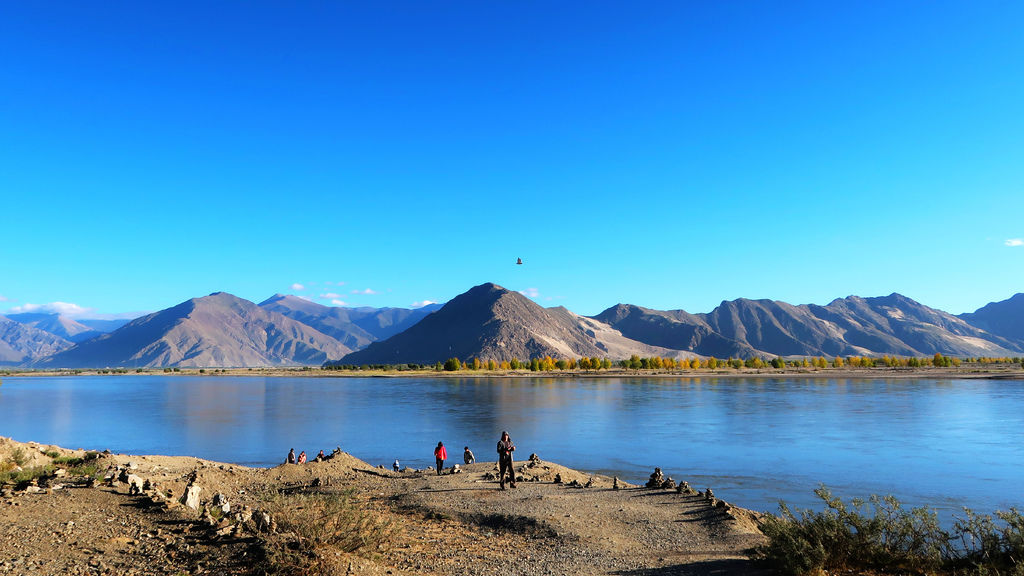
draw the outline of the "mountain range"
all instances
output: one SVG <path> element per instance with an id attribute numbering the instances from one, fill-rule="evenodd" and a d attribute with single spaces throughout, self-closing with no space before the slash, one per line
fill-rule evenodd
<path id="1" fill-rule="evenodd" d="M 558 358 L 594 356 L 618 359 L 633 355 L 683 358 L 696 356 L 737 357 L 885 355 L 910 356 L 1014 356 L 1024 353 L 1024 293 L 957 317 L 898 294 L 869 298 L 854 296 L 834 300 L 827 305 L 794 305 L 779 301 L 742 299 L 725 301 L 709 313 L 694 314 L 681 310 L 657 310 L 619 303 L 592 317 L 578 315 L 562 307 L 544 308 L 522 294 L 488 283 L 474 287 L 444 304 L 415 309 L 326 307 L 299 297 L 278 294 L 259 304 L 222 292 L 191 300 L 120 325 L 73 320 L 56 314 L 13 314 L 0 318 L 0 365 L 34 368 L 175 367 L 257 367 L 335 364 L 431 364 L 448 358 L 510 360 L 549 356 Z"/>

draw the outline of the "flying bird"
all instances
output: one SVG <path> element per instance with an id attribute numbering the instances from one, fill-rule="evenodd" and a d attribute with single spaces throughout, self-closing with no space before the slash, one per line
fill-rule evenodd
<path id="1" fill-rule="evenodd" d="M 521 258 L 517 258 L 517 260 L 516 264 L 518 265 L 522 265 L 523 263 L 522 259 Z"/>

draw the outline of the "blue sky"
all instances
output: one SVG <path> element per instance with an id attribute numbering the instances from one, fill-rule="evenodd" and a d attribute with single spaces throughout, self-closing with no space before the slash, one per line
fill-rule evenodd
<path id="1" fill-rule="evenodd" d="M 738 296 L 822 304 L 846 295 L 877 296 L 896 292 L 957 314 L 1024 291 L 1024 34 L 1024 5 L 1014 2 L 686 2 L 608 3 L 589 2 L 7 3 L 0 7 L 0 186 L 3 240 L 0 244 L 0 313 L 53 306 L 94 315 L 156 310 L 219 290 L 259 302 L 275 293 L 296 293 L 325 304 L 400 306 L 447 299 L 488 280 L 529 294 L 539 303 L 591 315 L 619 302 L 701 313 Z"/>

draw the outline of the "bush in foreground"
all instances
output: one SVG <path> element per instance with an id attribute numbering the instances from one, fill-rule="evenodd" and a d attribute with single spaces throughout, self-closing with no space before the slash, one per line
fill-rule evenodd
<path id="1" fill-rule="evenodd" d="M 955 522 L 952 532 L 942 530 L 935 511 L 927 508 L 905 509 L 894 496 L 873 496 L 867 501 L 855 499 L 848 505 L 823 486 L 814 492 L 826 505 L 823 511 L 802 510 L 795 512 L 780 502 L 780 516 L 768 516 L 761 527 L 769 542 L 757 550 L 756 555 L 784 573 L 799 575 L 833 571 L 867 570 L 892 573 L 959 573 L 1024 575 L 1024 517 L 1016 510 L 996 513 L 998 522 L 990 516 L 980 516 L 965 508 L 966 517 Z"/>
<path id="2" fill-rule="evenodd" d="M 273 495 L 264 503 L 277 524 L 277 533 L 264 537 L 261 542 L 266 562 L 264 569 L 266 574 L 283 575 L 318 574 L 322 575 L 343 574 L 346 567 L 340 566 L 341 552 L 368 556 L 385 549 L 394 538 L 396 527 L 356 503 L 350 491 L 332 494 L 309 494 Z"/>

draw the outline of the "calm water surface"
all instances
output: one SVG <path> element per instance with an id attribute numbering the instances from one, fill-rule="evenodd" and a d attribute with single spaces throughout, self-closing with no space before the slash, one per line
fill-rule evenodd
<path id="1" fill-rule="evenodd" d="M 0 390 L 0 434 L 20 440 L 137 454 L 178 454 L 266 467 L 281 462 L 290 447 L 312 454 L 337 446 L 373 464 L 433 465 L 432 449 L 440 439 L 449 447 L 450 463 L 461 461 L 461 448 L 468 444 L 481 460 L 494 460 L 493 448 L 502 430 L 509 430 L 522 460 L 532 453 L 574 468 L 616 475 L 632 482 L 643 482 L 655 466 L 699 489 L 710 485 L 719 497 L 752 509 L 776 511 L 778 501 L 819 508 L 811 491 L 822 482 L 844 497 L 892 492 L 909 504 L 933 506 L 946 516 L 965 504 L 985 513 L 1024 504 L 1024 381 L 948 380 L 683 378 L 677 379 L 440 379 L 129 376 L 4 378 Z"/>

